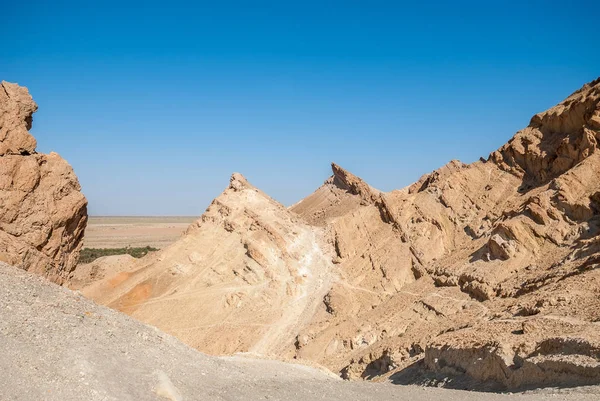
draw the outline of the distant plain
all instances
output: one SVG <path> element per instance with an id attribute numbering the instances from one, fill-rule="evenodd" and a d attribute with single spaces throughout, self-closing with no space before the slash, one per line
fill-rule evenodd
<path id="1" fill-rule="evenodd" d="M 178 239 L 186 229 L 198 217 L 192 216 L 90 216 L 84 238 L 84 248 L 109 248 L 142 247 L 149 246 L 157 248 L 164 248 Z"/>

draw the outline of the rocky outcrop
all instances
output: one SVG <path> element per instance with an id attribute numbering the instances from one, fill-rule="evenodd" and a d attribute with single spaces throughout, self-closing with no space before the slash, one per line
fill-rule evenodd
<path id="1" fill-rule="evenodd" d="M 331 165 L 333 173 L 332 178 L 335 185 L 351 194 L 359 196 L 362 201 L 371 203 L 378 202 L 380 191 L 373 188 L 360 178 L 358 177 L 334 163 Z"/>
<path id="2" fill-rule="evenodd" d="M 35 138 L 27 131 L 31 128 L 32 122 L 32 115 L 37 109 L 38 105 L 34 102 L 27 89 L 16 84 L 3 81 L 0 84 L 0 156 L 9 155 L 25 155 L 34 153 L 37 144 Z"/>
<path id="3" fill-rule="evenodd" d="M 522 390 L 541 387 L 570 387 L 588 385 L 596 385 L 600 383 L 600 345 L 597 325 L 582 322 L 554 320 L 545 323 L 543 318 L 538 317 L 518 322 L 503 321 L 486 323 L 480 326 L 441 336 L 426 348 L 424 361 L 425 365 L 432 372 L 443 373 L 449 378 L 455 379 L 463 377 L 463 387 L 485 388 L 499 390 Z M 476 330 L 481 332 L 473 335 Z"/>
<path id="4" fill-rule="evenodd" d="M 521 190 L 545 183 L 565 172 L 597 151 L 600 134 L 600 78 L 581 88 L 555 107 L 533 116 L 528 127 L 518 133 L 504 146 L 490 155 L 490 159 L 505 170 L 523 177 L 525 186 Z"/>
<path id="5" fill-rule="evenodd" d="M 47 155 L 35 153 L 36 141 L 28 132 L 32 122 L 32 114 L 38 109 L 26 88 L 2 81 L 0 90 L 0 260 L 29 271 L 44 275 L 54 282 L 63 283 L 77 264 L 87 217 L 87 201 L 80 191 L 80 185 L 70 165 L 55 152 Z"/>

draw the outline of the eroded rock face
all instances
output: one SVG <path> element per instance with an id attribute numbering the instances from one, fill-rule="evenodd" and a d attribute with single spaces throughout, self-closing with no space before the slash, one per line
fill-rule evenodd
<path id="1" fill-rule="evenodd" d="M 34 152 L 37 144 L 35 138 L 27 132 L 31 128 L 32 120 L 32 115 L 37 109 L 37 105 L 28 92 L 27 88 L 21 87 L 15 84 L 2 81 L 0 84 L 0 156 L 11 154 L 21 155 L 22 154 L 30 154 Z"/>
<path id="2" fill-rule="evenodd" d="M 468 165 L 454 160 L 404 189 L 383 193 L 334 163 L 332 176 L 312 194 L 287 210 L 250 185 L 243 177 L 234 174 L 230 185 L 180 241 L 161 252 L 134 263 L 128 273 L 119 272 L 83 290 L 97 300 L 171 332 L 199 350 L 221 353 L 247 350 L 280 358 L 293 358 L 314 361 L 349 379 L 391 379 L 397 383 L 432 383 L 446 385 L 463 382 L 467 388 L 515 389 L 553 385 L 599 384 L 600 271 L 600 152 L 596 152 L 600 131 L 600 80 L 595 80 L 549 111 L 536 115 L 528 126 L 488 158 Z"/>
<path id="3" fill-rule="evenodd" d="M 600 125 L 600 78 L 579 89 L 558 105 L 542 113 L 537 114 L 532 118 L 528 127 L 519 132 L 504 146 L 490 155 L 490 159 L 503 169 L 524 177 L 526 187 L 520 189 L 525 190 L 529 187 L 541 184 L 562 174 L 597 151 Z"/>
<path id="4" fill-rule="evenodd" d="M 87 202 L 80 190 L 80 185 L 70 165 L 55 152 L 47 155 L 35 153 L 36 141 L 28 132 L 32 122 L 32 114 L 38 109 L 26 88 L 3 81 L 0 85 L 0 260 L 15 266 L 43 275 L 60 284 L 66 279 L 77 264 L 87 217 Z"/>

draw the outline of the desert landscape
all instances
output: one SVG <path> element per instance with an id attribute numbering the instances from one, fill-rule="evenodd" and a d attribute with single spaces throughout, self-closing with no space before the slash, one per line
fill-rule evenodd
<path id="1" fill-rule="evenodd" d="M 477 401 L 600 401 L 600 53 L 598 49 L 600 1 L 506 1 L 284 2 L 153 1 L 32 1 L 3 3 L 0 69 L 0 401 Z"/>
<path id="2" fill-rule="evenodd" d="M 187 228 L 198 217 L 188 216 L 90 216 L 88 220 L 83 248 L 94 248 L 98 249 L 109 248 L 144 247 L 148 246 L 159 249 L 167 246 L 174 242 L 184 233 Z"/>
<path id="3" fill-rule="evenodd" d="M 287 208 L 251 184 L 243 175 L 234 172 L 228 185 L 200 218 L 88 218 L 86 201 L 72 168 L 57 154 L 37 154 L 35 139 L 28 133 L 36 106 L 26 88 L 3 81 L 0 93 L 0 124 L 4 137 L 0 145 L 0 197 L 3 206 L 0 218 L 0 278 L 3 287 L 0 331 L 2 352 L 0 395 L 8 399 L 264 399 L 374 399 L 474 399 L 597 399 L 600 395 L 600 279 L 598 267 L 600 195 L 600 82 L 600 78 L 583 86 L 553 108 L 533 116 L 529 124 L 487 158 L 468 165 L 455 160 L 404 188 L 384 193 L 333 162 L 331 175 L 315 192 Z M 79 255 L 84 246 L 113 248 L 155 244 L 158 249 L 138 258 L 127 255 L 106 256 L 81 265 Z"/>

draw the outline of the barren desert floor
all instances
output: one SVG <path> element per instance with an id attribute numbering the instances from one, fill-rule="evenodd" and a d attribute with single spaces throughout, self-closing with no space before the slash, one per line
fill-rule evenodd
<path id="1" fill-rule="evenodd" d="M 178 239 L 192 221 L 198 218 L 193 216 L 90 216 L 85 233 L 84 248 L 106 248 L 139 247 L 151 246 L 157 248 L 163 248 Z"/>

